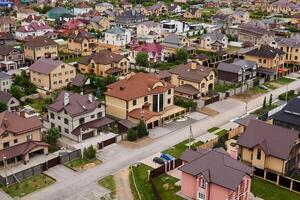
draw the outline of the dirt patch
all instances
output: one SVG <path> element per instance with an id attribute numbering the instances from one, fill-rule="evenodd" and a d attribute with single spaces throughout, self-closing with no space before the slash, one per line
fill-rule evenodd
<path id="1" fill-rule="evenodd" d="M 243 94 L 238 94 L 231 97 L 232 98 L 240 100 L 244 102 L 249 102 L 249 101 L 258 97 L 263 94 L 259 93 L 257 93 L 249 91 L 248 91 Z"/>
<path id="2" fill-rule="evenodd" d="M 154 140 L 148 137 L 143 137 L 145 138 L 138 139 L 138 140 L 133 142 L 124 140 L 124 141 L 119 142 L 118 144 L 126 148 L 136 149 L 137 148 L 143 147 L 148 144 L 149 144 Z"/>
<path id="3" fill-rule="evenodd" d="M 218 115 L 219 113 L 219 112 L 208 107 L 202 107 L 199 112 L 200 112 L 207 115 L 212 117 Z"/>
<path id="4" fill-rule="evenodd" d="M 114 175 L 114 179 L 116 184 L 116 199 L 121 200 L 126 200 L 133 199 L 133 197 L 130 186 L 129 179 L 129 169 L 127 168 L 121 170 Z"/>

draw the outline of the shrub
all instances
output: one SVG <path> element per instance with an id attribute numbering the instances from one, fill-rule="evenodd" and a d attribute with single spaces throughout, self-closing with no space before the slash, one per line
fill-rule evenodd
<path id="1" fill-rule="evenodd" d="M 95 159 L 96 157 L 96 150 L 92 145 L 87 148 L 84 148 L 84 154 L 83 152 L 84 156 L 84 159 L 90 159 L 88 160 Z"/>
<path id="2" fill-rule="evenodd" d="M 127 135 L 127 140 L 130 141 L 135 141 L 138 137 L 137 131 L 133 129 L 129 129 Z"/>
<path id="3" fill-rule="evenodd" d="M 144 121 L 140 120 L 140 121 L 137 127 L 137 136 L 140 138 L 149 134 L 148 129 L 147 131 L 146 123 L 145 125 Z"/>
<path id="4" fill-rule="evenodd" d="M 192 108 L 190 109 L 195 110 L 197 106 L 197 103 L 191 100 L 189 100 L 181 98 L 175 98 L 174 100 L 174 104 L 178 106 L 183 107 L 187 109 Z"/>
<path id="5" fill-rule="evenodd" d="M 288 101 L 298 96 L 295 94 L 295 90 L 291 90 L 289 91 L 288 92 L 286 96 L 286 93 L 284 93 L 280 94 L 278 98 L 283 101 L 285 101 L 287 96 L 287 101 Z"/>

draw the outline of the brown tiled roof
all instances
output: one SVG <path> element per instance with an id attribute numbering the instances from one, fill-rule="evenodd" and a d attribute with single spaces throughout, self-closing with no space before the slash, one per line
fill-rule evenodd
<path id="1" fill-rule="evenodd" d="M 1 45 L 0 48 L 0 55 L 6 56 L 10 54 L 12 51 L 16 51 L 20 53 L 23 53 L 21 51 L 13 47 L 14 46 Z"/>
<path id="2" fill-rule="evenodd" d="M 46 143 L 41 141 L 30 141 L 23 143 L 12 146 L 11 147 L 0 150 L 0 158 L 2 161 L 3 157 L 6 157 L 6 159 L 15 158 L 13 157 L 21 156 L 25 155 L 35 148 L 38 147 L 46 147 L 50 146 Z"/>
<path id="3" fill-rule="evenodd" d="M 110 74 L 119 73 L 117 72 L 122 72 L 122 69 L 121 69 L 117 67 L 112 67 L 114 68 L 109 68 L 109 69 L 105 71 L 105 73 Z"/>
<path id="4" fill-rule="evenodd" d="M 296 131 L 277 126 L 273 125 L 257 120 L 251 120 L 246 130 L 238 139 L 237 144 L 243 147 L 252 149 L 256 146 L 260 146 L 263 150 L 265 154 L 279 158 L 285 160 L 287 160 L 295 143 L 299 138 L 299 133 Z"/>
<path id="5" fill-rule="evenodd" d="M 97 53 L 94 53 L 90 56 L 85 57 L 80 61 L 78 62 L 81 64 L 89 64 L 90 62 L 90 60 L 92 60 L 97 64 L 101 64 L 105 65 L 115 63 L 119 63 L 124 57 L 123 55 L 117 54 L 112 52 L 108 50 L 102 50 Z"/>
<path id="6" fill-rule="evenodd" d="M 200 93 L 199 90 L 196 89 L 196 88 L 189 84 L 183 84 L 185 85 L 181 85 L 175 88 L 175 92 L 181 93 L 189 95 L 195 95 Z"/>
<path id="7" fill-rule="evenodd" d="M 36 117 L 25 118 L 18 115 L 14 113 L 12 113 L 8 111 L 3 111 L 5 112 L 0 113 L 0 128 L 9 132 L 16 134 L 21 134 L 36 130 L 42 128 L 43 126 L 42 122 Z"/>
<path id="8" fill-rule="evenodd" d="M 246 53 L 245 54 L 245 55 L 252 56 L 267 58 L 275 58 L 277 54 L 278 55 L 280 56 L 285 54 L 281 49 L 272 47 L 268 45 L 261 45 L 261 46 Z"/>
<path id="9" fill-rule="evenodd" d="M 72 85 L 79 87 L 82 87 L 84 85 L 85 81 L 86 80 L 84 75 L 82 74 L 77 73 L 75 77 L 72 82 Z"/>
<path id="10" fill-rule="evenodd" d="M 99 103 L 97 100 L 93 99 L 92 103 L 88 100 L 88 95 L 81 95 L 77 93 L 68 92 L 62 91 L 55 101 L 55 102 L 49 105 L 48 109 L 56 112 L 60 112 L 64 109 L 70 116 L 74 117 L 79 116 L 83 114 L 88 113 L 93 111 L 98 107 Z M 69 93 L 69 105 L 68 103 L 65 107 L 64 102 L 65 93 Z"/>
<path id="11" fill-rule="evenodd" d="M 76 42 L 81 42 L 85 39 L 90 39 L 97 38 L 94 35 L 82 28 L 83 29 L 79 29 L 78 32 L 78 33 L 74 31 L 69 35 L 69 38 L 74 40 Z"/>
<path id="12" fill-rule="evenodd" d="M 1 25 L 5 24 L 9 24 L 15 26 L 16 25 L 16 21 L 7 17 L 0 17 L 0 24 L 3 24 Z"/>
<path id="13" fill-rule="evenodd" d="M 27 47 L 34 48 L 38 47 L 42 47 L 56 45 L 58 44 L 53 40 L 49 38 L 42 36 L 40 37 L 36 37 L 26 42 L 25 45 Z"/>
<path id="14" fill-rule="evenodd" d="M 104 94 L 110 96 L 117 98 L 125 100 L 130 100 L 152 94 L 162 93 L 168 90 L 169 89 L 176 87 L 175 86 L 171 84 L 160 79 L 158 75 L 154 74 L 139 73 L 130 77 L 130 78 L 118 81 L 112 84 L 107 86 L 108 91 Z M 153 88 L 157 83 L 160 83 L 164 86 L 157 86 Z"/>
<path id="15" fill-rule="evenodd" d="M 147 121 L 148 120 L 155 116 L 159 116 L 162 114 L 154 112 L 144 109 L 144 110 L 138 108 L 136 109 L 135 109 L 128 113 L 128 116 L 133 118 L 136 119 L 142 119 L 142 115 L 141 113 L 143 110 L 143 119 Z"/>
<path id="16" fill-rule="evenodd" d="M 83 124 L 79 126 L 75 129 L 72 131 L 72 135 L 73 134 L 77 136 L 80 134 L 80 130 L 83 130 L 84 131 L 90 128 L 97 129 L 98 129 L 105 126 L 110 124 L 114 122 L 112 119 L 106 117 L 102 117 L 104 118 L 97 119 Z"/>
<path id="17" fill-rule="evenodd" d="M 60 65 L 64 63 L 63 62 L 58 60 L 49 59 L 45 58 L 40 58 L 40 59 L 34 62 L 29 68 L 30 71 L 34 71 L 40 73 L 48 75 L 49 74 L 54 70 Z"/>
<path id="18" fill-rule="evenodd" d="M 168 71 L 172 74 L 176 74 L 178 75 L 180 79 L 201 83 L 202 79 L 207 77 L 212 70 L 211 68 L 202 66 L 203 65 L 197 64 L 196 69 L 192 69 L 192 66 L 193 62 L 190 62 L 186 64 L 181 64 Z"/>
<path id="19" fill-rule="evenodd" d="M 229 189 L 235 191 L 238 187 L 242 181 L 245 176 L 251 176 L 253 172 L 252 168 L 244 164 L 237 160 L 230 157 L 227 152 L 223 149 L 212 149 L 212 150 L 194 153 L 189 152 L 183 154 L 183 160 L 190 160 L 188 163 L 179 168 L 179 170 L 190 175 L 195 176 L 202 175 L 209 183 L 213 183 L 218 185 Z M 191 151 L 190 149 L 186 151 Z"/>
<path id="20" fill-rule="evenodd" d="M 6 92 L 0 91 L 0 102 L 2 102 L 6 104 L 7 104 L 9 100 L 13 97 L 10 93 Z"/>
<path id="21" fill-rule="evenodd" d="M 238 119 L 234 121 L 236 123 L 243 126 L 247 127 L 249 124 L 251 120 L 253 120 L 257 119 L 257 116 L 252 114 L 248 115 L 244 117 Z"/>

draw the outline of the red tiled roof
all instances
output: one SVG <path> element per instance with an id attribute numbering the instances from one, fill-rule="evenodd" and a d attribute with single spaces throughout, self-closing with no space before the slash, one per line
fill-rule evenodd
<path id="1" fill-rule="evenodd" d="M 142 109 L 138 108 L 136 109 L 135 109 L 128 113 L 128 116 L 133 118 L 136 119 L 142 119 Z M 147 121 L 148 120 L 155 116 L 159 116 L 162 114 L 154 112 L 147 110 L 144 109 L 143 112 L 144 112 L 143 115 L 143 119 Z"/>

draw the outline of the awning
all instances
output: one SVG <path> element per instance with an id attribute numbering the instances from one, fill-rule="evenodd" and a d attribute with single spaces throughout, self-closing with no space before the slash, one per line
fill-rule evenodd
<path id="1" fill-rule="evenodd" d="M 80 134 L 80 130 L 84 131 L 91 128 L 96 129 L 98 129 L 108 125 L 114 122 L 112 119 L 106 117 L 102 117 L 102 118 L 91 121 L 83 124 L 79 126 L 71 132 L 73 133 L 71 134 L 78 136 Z"/>

